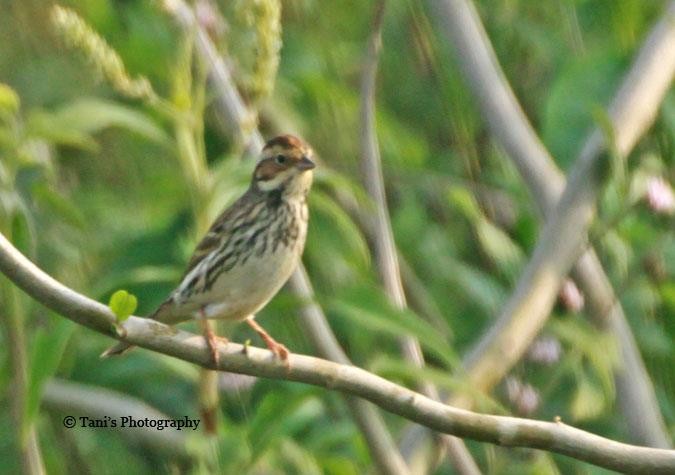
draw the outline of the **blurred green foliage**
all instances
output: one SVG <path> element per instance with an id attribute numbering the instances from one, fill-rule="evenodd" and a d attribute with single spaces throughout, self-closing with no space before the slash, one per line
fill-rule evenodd
<path id="1" fill-rule="evenodd" d="M 220 0 L 200 12 L 222 52 L 229 55 L 242 92 L 260 111 L 260 126 L 266 136 L 291 130 L 300 132 L 314 147 L 323 162 L 310 201 L 312 218 L 304 260 L 338 339 L 355 363 L 412 386 L 423 378 L 448 389 L 463 388 L 459 359 L 489 326 L 519 275 L 537 237 L 536 207 L 513 167 L 489 135 L 453 59 L 453 46 L 439 37 L 432 19 L 418 1 L 391 2 L 387 5 L 377 97 L 378 130 L 392 222 L 399 251 L 406 264 L 406 285 L 413 308 L 403 313 L 392 308 L 378 285 L 367 237 L 355 218 L 335 198 L 339 193 L 368 208 L 358 182 L 358 80 L 372 12 L 370 3 L 351 1 L 286 0 L 281 7 L 282 43 L 278 76 L 274 79 L 274 38 L 266 37 L 275 12 Z M 152 311 L 174 286 L 197 239 L 213 217 L 245 189 L 254 162 L 240 160 L 240 152 L 217 119 L 203 69 L 193 57 L 191 35 L 183 33 L 156 2 L 108 0 L 66 1 L 119 55 L 131 77 L 147 77 L 162 103 L 125 97 L 80 53 L 68 47 L 49 22 L 50 3 L 43 0 L 4 0 L 0 17 L 0 229 L 24 252 L 58 280 L 104 303 L 120 287 L 137 296 L 140 315 Z M 569 170 L 589 128 L 596 123 L 642 39 L 665 5 L 665 1 L 562 0 L 541 3 L 522 0 L 481 0 L 478 8 L 506 73 L 533 124 L 562 169 Z M 4 278 L 0 281 L 3 312 L 20 313 L 29 357 L 26 419 L 36 424 L 48 472 L 116 473 L 122 459 L 131 473 L 172 472 L 183 464 L 127 441 L 119 431 L 62 428 L 61 417 L 38 408 L 45 380 L 54 375 L 135 396 L 169 415 L 198 417 L 194 367 L 140 350 L 110 362 L 97 359 L 110 340 L 55 316 L 16 292 Z M 675 95 L 671 90 L 652 130 L 642 139 L 622 173 L 614 169 L 601 202 L 596 244 L 626 311 L 654 384 L 671 434 L 675 431 L 675 246 L 673 218 L 653 213 L 637 190 L 649 175 L 675 182 Z M 216 449 L 223 473 L 363 473 L 372 465 L 367 449 L 339 394 L 278 381 L 258 381 L 251 389 L 223 382 L 222 420 Z M 562 342 L 562 355 L 553 368 L 525 360 L 513 372 L 539 390 L 540 404 L 529 416 L 549 420 L 556 416 L 613 439 L 627 439 L 611 376 L 617 362 L 616 344 L 561 304 L 545 332 Z M 563 457 L 470 444 L 474 456 L 488 473 L 601 473 Z M 284 290 L 258 317 L 273 335 L 296 352 L 314 352 L 295 316 L 298 303 Z M 0 457 L 5 472 L 17 471 L 16 429 L 7 410 L 0 413 Z M 406 333 L 419 337 L 430 364 L 424 371 L 411 370 L 397 352 L 397 337 Z M 0 402 L 8 407 L 11 374 L 6 331 L 0 333 Z M 500 387 L 481 404 L 491 412 L 518 413 L 517 405 Z M 234 327 L 228 337 L 242 342 L 255 336 L 246 328 Z M 388 416 L 391 428 L 400 430 L 405 422 Z M 198 456 L 191 469 L 206 469 Z M 437 473 L 452 473 L 446 464 Z"/>

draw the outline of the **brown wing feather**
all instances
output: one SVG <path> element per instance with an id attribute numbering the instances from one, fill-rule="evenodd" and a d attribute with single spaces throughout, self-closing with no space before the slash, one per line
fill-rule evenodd
<path id="1" fill-rule="evenodd" d="M 245 208 L 244 204 L 251 199 L 252 191 L 250 189 L 236 201 L 222 212 L 215 220 L 205 235 L 198 244 L 190 258 L 181 280 L 193 269 L 208 255 L 219 248 L 228 235 L 227 225 L 231 223 L 235 218 L 236 213 Z"/>
<path id="2" fill-rule="evenodd" d="M 217 249 L 221 245 L 223 236 L 211 230 L 209 230 L 196 247 L 188 263 L 183 276 L 184 277 L 195 267 L 209 254 Z"/>

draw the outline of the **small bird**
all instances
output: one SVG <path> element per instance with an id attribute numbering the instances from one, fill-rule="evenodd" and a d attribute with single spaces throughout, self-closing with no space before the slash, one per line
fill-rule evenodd
<path id="1" fill-rule="evenodd" d="M 262 156 L 256 167 L 248 190 L 233 204 L 220 214 L 196 248 L 179 285 L 149 318 L 168 324 L 174 324 L 191 319 L 199 320 L 213 361 L 217 364 L 216 338 L 208 319 L 221 319 L 231 321 L 245 320 L 261 337 L 271 351 L 285 361 L 288 356 L 287 348 L 273 339 L 254 319 L 254 315 L 267 304 L 287 280 L 295 268 L 303 251 L 307 233 L 308 213 L 306 198 L 312 183 L 314 166 L 312 149 L 294 135 L 282 135 L 268 141 L 262 151 Z M 133 347 L 129 343 L 121 342 L 102 353 L 101 358 L 121 354 Z"/>

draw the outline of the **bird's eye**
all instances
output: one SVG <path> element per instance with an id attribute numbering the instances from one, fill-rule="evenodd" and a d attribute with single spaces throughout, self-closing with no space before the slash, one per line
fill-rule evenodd
<path id="1" fill-rule="evenodd" d="M 281 154 L 280 154 L 275 157 L 275 161 L 276 163 L 281 165 L 287 162 L 285 161 L 287 160 L 285 156 Z"/>

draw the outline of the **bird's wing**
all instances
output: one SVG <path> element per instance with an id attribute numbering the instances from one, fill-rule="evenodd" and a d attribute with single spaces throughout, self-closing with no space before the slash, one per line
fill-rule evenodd
<path id="1" fill-rule="evenodd" d="M 208 255 L 219 248 L 224 240 L 227 236 L 226 226 L 229 218 L 233 215 L 236 208 L 235 204 L 225 210 L 218 216 L 205 235 L 198 244 L 192 254 L 185 270 L 181 278 L 181 283 L 189 273 L 193 269 Z M 176 323 L 171 321 L 176 318 L 176 312 L 174 295 L 179 286 L 148 318 L 167 323 Z M 187 315 L 182 316 L 187 318 Z"/>
<path id="2" fill-rule="evenodd" d="M 183 277 L 187 276 L 204 258 L 212 252 L 218 249 L 224 241 L 228 238 L 232 231 L 233 223 L 237 221 L 237 215 L 242 213 L 247 207 L 252 198 L 252 192 L 250 189 L 244 194 L 238 200 L 227 208 L 218 216 L 205 235 L 197 245 L 189 261 Z"/>
<path id="3" fill-rule="evenodd" d="M 219 233 L 214 230 L 210 230 L 207 233 L 198 244 L 193 253 L 189 261 L 183 276 L 183 278 L 205 258 L 209 254 L 219 248 L 223 239 L 223 234 Z"/>

